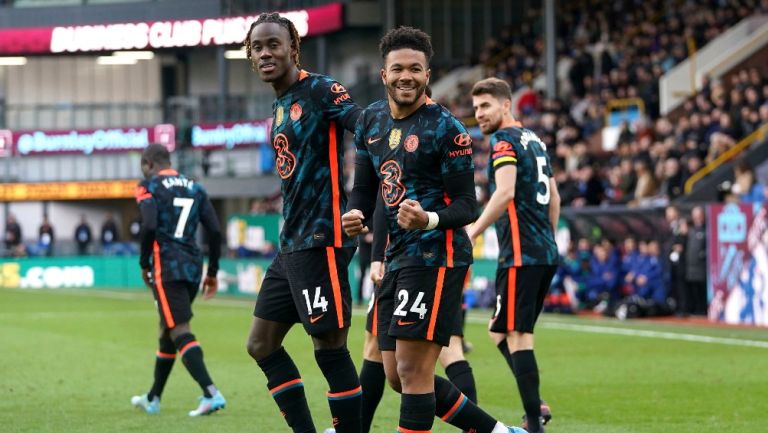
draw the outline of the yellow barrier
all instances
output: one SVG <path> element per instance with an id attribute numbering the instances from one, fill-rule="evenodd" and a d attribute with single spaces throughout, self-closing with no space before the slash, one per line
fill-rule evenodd
<path id="1" fill-rule="evenodd" d="M 686 181 L 684 190 L 686 195 L 693 191 L 693 186 L 699 181 L 707 175 L 726 162 L 730 160 L 757 141 L 765 137 L 768 132 L 768 123 L 762 126 L 748 136 L 743 139 L 731 148 L 724 152 L 713 161 L 708 164 L 695 173 Z"/>

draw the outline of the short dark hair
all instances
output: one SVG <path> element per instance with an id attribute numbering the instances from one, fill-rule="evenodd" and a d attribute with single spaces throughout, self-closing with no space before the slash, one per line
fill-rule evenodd
<path id="1" fill-rule="evenodd" d="M 276 12 L 272 12 L 270 13 L 263 13 L 258 16 L 257 20 L 252 23 L 248 31 L 245 39 L 243 43 L 246 50 L 246 56 L 250 61 L 252 57 L 251 52 L 251 35 L 254 28 L 258 25 L 264 23 L 274 23 L 283 27 L 288 30 L 293 48 L 295 48 L 296 53 L 293 59 L 292 59 L 296 65 L 299 65 L 300 49 L 300 43 L 301 39 L 297 30 L 293 22 Z"/>
<path id="2" fill-rule="evenodd" d="M 151 144 L 146 147 L 142 154 L 142 159 L 156 164 L 162 166 L 166 166 L 170 165 L 170 154 L 168 150 L 165 146 L 158 144 Z"/>
<path id="3" fill-rule="evenodd" d="M 473 87 L 471 93 L 472 96 L 477 96 L 483 94 L 488 94 L 498 99 L 505 99 L 512 100 L 512 93 L 510 85 L 505 81 L 495 77 L 490 77 L 477 82 Z"/>
<path id="4" fill-rule="evenodd" d="M 429 64 L 434 53 L 431 43 L 431 38 L 428 34 L 421 30 L 416 28 L 405 26 L 401 26 L 386 33 L 382 38 L 380 42 L 379 47 L 382 58 L 386 58 L 387 54 L 392 51 L 405 48 L 423 52 Z"/>

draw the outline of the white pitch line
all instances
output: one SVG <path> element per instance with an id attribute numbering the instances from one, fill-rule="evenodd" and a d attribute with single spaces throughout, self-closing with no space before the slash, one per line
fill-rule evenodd
<path id="1" fill-rule="evenodd" d="M 587 325 L 559 323 L 555 322 L 543 322 L 540 326 L 546 328 L 553 329 L 566 330 L 589 333 L 632 336 L 680 341 L 750 347 L 755 347 L 768 349 L 768 341 L 750 340 L 731 338 L 716 337 L 692 334 L 630 329 L 614 327 Z"/>

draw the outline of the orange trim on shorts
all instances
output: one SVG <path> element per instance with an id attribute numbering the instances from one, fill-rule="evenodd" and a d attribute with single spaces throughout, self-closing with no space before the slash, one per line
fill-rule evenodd
<path id="1" fill-rule="evenodd" d="M 521 245 L 518 218 L 514 201 L 510 201 L 507 207 L 509 217 L 511 236 L 512 247 L 513 249 L 514 261 L 513 266 L 517 267 L 522 266 Z"/>
<path id="2" fill-rule="evenodd" d="M 169 329 L 174 328 L 176 325 L 171 312 L 167 299 L 162 279 L 162 275 L 159 244 L 155 240 L 154 242 L 153 248 L 154 258 L 155 284 L 158 295 L 158 299 L 166 325 Z"/>
<path id="3" fill-rule="evenodd" d="M 446 267 L 440 267 L 438 272 L 435 290 L 435 294 L 434 298 L 432 311 L 428 328 L 426 340 L 433 341 L 434 337 L 434 332 L 438 313 L 441 300 L 444 281 L 446 271 Z"/>
<path id="4" fill-rule="evenodd" d="M 515 315 L 516 293 L 517 268 L 511 266 L 508 270 L 508 283 L 507 288 L 508 292 L 507 301 L 507 332 L 515 331 Z"/>
<path id="5" fill-rule="evenodd" d="M 195 347 L 199 347 L 199 342 L 197 341 L 192 341 L 183 346 L 181 350 L 179 350 L 180 355 L 183 357 L 186 352 L 190 349 Z"/>
<path id="6" fill-rule="evenodd" d="M 333 227 L 334 231 L 334 248 L 342 248 L 342 232 L 340 207 L 339 172 L 336 130 L 336 122 L 331 122 L 329 132 L 329 156 L 332 196 Z"/>
<path id="7" fill-rule="evenodd" d="M 338 276 L 337 262 L 335 256 L 335 251 L 333 247 L 326 247 L 329 272 L 333 293 L 334 303 L 336 310 L 338 322 L 338 328 L 340 329 L 344 327 L 343 311 L 342 302 L 341 288 Z"/>

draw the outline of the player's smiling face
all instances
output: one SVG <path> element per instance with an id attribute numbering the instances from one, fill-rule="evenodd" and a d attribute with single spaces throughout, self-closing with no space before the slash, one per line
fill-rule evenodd
<path id="1" fill-rule="evenodd" d="M 510 102 L 506 100 L 502 101 L 490 94 L 485 94 L 473 95 L 473 103 L 474 115 L 483 134 L 490 134 L 496 132 L 500 127 L 503 121 L 504 113 L 510 111 Z"/>
<path id="2" fill-rule="evenodd" d="M 297 67 L 294 61 L 295 50 L 292 45 L 289 31 L 279 24 L 267 22 L 256 26 L 251 33 L 251 62 L 263 81 L 273 83 L 286 78 L 291 69 Z"/>
<path id="3" fill-rule="evenodd" d="M 397 104 L 401 106 L 407 106 L 415 104 L 424 93 L 430 77 L 426 56 L 423 52 L 407 48 L 403 48 L 391 51 L 386 55 L 384 69 L 381 70 L 381 76 L 390 98 Z"/>

